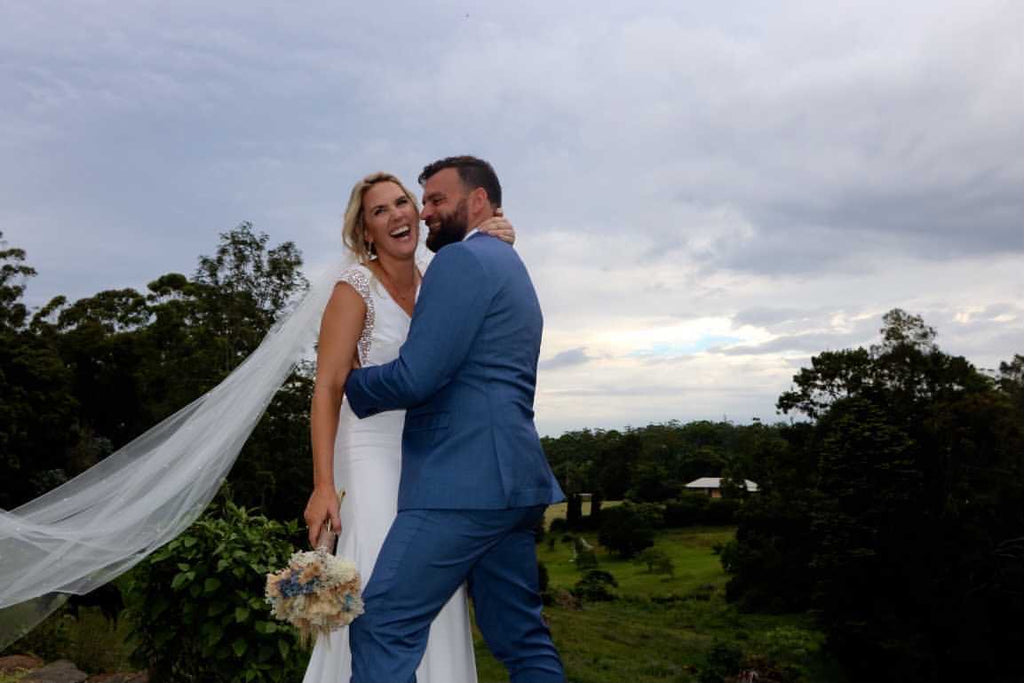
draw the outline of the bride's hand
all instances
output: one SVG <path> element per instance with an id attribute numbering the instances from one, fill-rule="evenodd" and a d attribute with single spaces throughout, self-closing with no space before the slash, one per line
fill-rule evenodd
<path id="1" fill-rule="evenodd" d="M 514 228 L 503 215 L 502 209 L 498 208 L 495 213 L 495 216 L 483 222 L 478 228 L 479 231 L 496 237 L 510 244 L 515 244 L 516 233 Z"/>
<path id="2" fill-rule="evenodd" d="M 310 545 L 315 547 L 322 528 L 327 521 L 331 522 L 332 531 L 340 534 L 341 526 L 339 512 L 340 502 L 337 492 L 331 487 L 320 487 L 313 490 L 304 512 L 304 518 L 307 525 Z"/>

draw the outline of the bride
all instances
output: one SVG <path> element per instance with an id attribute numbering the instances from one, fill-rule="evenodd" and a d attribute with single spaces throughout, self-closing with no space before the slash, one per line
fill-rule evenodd
<path id="1" fill-rule="evenodd" d="M 343 241 L 359 262 L 342 273 L 323 313 L 317 350 L 317 374 L 311 409 L 311 435 L 313 456 L 314 486 L 304 513 L 312 545 L 326 522 L 341 531 L 336 553 L 354 561 L 365 585 L 396 513 L 400 471 L 404 411 L 385 412 L 363 420 L 357 419 L 342 397 L 346 379 L 352 367 L 383 364 L 397 358 L 409 328 L 421 277 L 415 256 L 419 242 L 419 214 L 415 198 L 394 175 L 379 172 L 365 177 L 354 186 L 344 218 Z M 427 649 L 417 671 L 418 683 L 473 683 L 477 681 L 465 586 L 458 590 L 432 624 Z M 347 628 L 318 638 L 304 679 L 305 683 L 331 683 L 348 680 L 352 672 Z M 480 228 L 511 243 L 515 233 L 505 220 L 498 217 Z M 338 486 L 347 493 L 339 502 Z"/>

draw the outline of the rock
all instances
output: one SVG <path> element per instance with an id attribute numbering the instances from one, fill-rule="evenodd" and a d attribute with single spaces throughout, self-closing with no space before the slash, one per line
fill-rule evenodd
<path id="1" fill-rule="evenodd" d="M 20 654 L 8 656 L 0 657 L 0 674 L 8 674 L 21 671 L 36 669 L 42 667 L 45 663 L 43 660 L 31 655 Z"/>
<path id="2" fill-rule="evenodd" d="M 113 673 L 99 674 L 88 678 L 86 683 L 148 683 L 148 676 L 146 672 L 132 672 L 128 673 Z"/>
<path id="3" fill-rule="evenodd" d="M 18 683 L 84 683 L 88 677 L 86 673 L 79 671 L 73 662 L 66 660 L 58 660 L 47 665 L 32 671 L 20 679 Z"/>

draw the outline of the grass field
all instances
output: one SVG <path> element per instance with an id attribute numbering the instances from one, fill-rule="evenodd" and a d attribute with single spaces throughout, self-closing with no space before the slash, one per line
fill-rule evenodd
<path id="1" fill-rule="evenodd" d="M 842 680 L 820 650 L 821 636 L 806 616 L 742 614 L 724 600 L 725 575 L 711 547 L 732 539 L 735 530 L 726 527 L 663 530 L 656 535 L 655 548 L 668 554 L 675 568 L 672 576 L 648 573 L 646 567 L 612 557 L 597 545 L 596 532 L 581 534 L 595 548 L 601 569 L 612 573 L 618 581 L 618 601 L 585 603 L 580 610 L 550 605 L 545 612 L 571 683 L 682 683 L 697 680 L 697 672 L 714 642 L 737 643 L 745 652 L 766 653 L 800 664 L 807 673 L 806 680 L 816 683 L 838 683 Z M 31 648 L 48 659 L 68 656 L 88 671 L 113 671 L 130 669 L 123 643 L 131 626 L 123 619 L 115 629 L 93 609 L 85 609 L 80 622 L 55 615 L 28 638 L 41 648 Z M 548 569 L 550 589 L 570 590 L 582 575 L 572 561 L 572 545 L 557 537 L 549 546 L 550 537 L 538 545 L 538 556 Z M 496 683 L 508 680 L 504 667 L 490 655 L 478 631 L 474 632 L 480 683 Z M 548 520 L 565 516 L 565 504 L 549 508 Z M 0 675 L 0 683 L 10 683 L 19 677 Z"/>
<path id="2" fill-rule="evenodd" d="M 696 672 L 714 641 L 734 642 L 750 652 L 778 651 L 780 639 L 820 644 L 821 638 L 807 618 L 801 615 L 743 615 L 724 601 L 725 574 L 711 546 L 731 540 L 734 529 L 716 527 L 663 531 L 657 536 L 655 547 L 670 556 L 675 568 L 673 576 L 649 574 L 645 567 L 612 557 L 597 545 L 596 533 L 581 534 L 596 548 L 601 569 L 611 572 L 619 582 L 619 601 L 586 603 L 580 611 L 551 606 L 544 609 L 570 681 L 577 683 L 679 683 L 696 680 Z M 572 562 L 572 545 L 557 539 L 552 550 L 547 540 L 538 545 L 538 557 L 548 568 L 551 588 L 571 589 L 581 575 Z M 493 658 L 476 632 L 476 649 L 480 683 L 495 683 L 508 680 L 504 667 Z M 803 660 L 813 682 L 839 680 L 819 652 L 810 651 Z M 553 506 L 548 519 L 560 516 L 558 506 Z"/>

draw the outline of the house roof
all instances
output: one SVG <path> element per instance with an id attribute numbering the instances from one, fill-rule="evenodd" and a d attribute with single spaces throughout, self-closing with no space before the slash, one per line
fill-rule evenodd
<path id="1" fill-rule="evenodd" d="M 686 488 L 697 489 L 717 489 L 721 488 L 721 478 L 715 477 L 701 477 L 685 485 Z M 744 480 L 747 491 L 756 492 L 758 489 L 758 484 L 749 480 Z"/>

